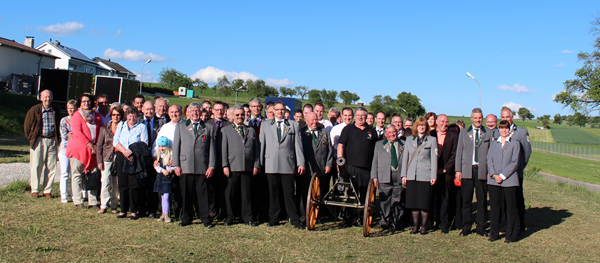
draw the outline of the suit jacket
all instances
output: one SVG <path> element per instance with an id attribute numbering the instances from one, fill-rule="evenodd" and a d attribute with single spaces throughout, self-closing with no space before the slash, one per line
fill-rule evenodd
<path id="1" fill-rule="evenodd" d="M 519 161 L 519 165 L 518 169 L 519 177 L 523 178 L 523 172 L 529 160 L 532 151 L 528 133 L 527 129 L 513 125 L 511 128 L 511 134 L 510 132 L 511 141 L 519 142 L 520 150 Z"/>
<path id="2" fill-rule="evenodd" d="M 214 118 L 209 120 L 205 123 L 211 124 L 214 126 L 215 130 L 215 141 L 216 145 L 215 149 L 216 157 L 216 167 L 221 168 L 222 166 L 222 151 L 221 147 L 222 143 L 222 129 L 227 126 L 231 124 L 232 123 L 224 119 L 222 121 L 222 125 L 221 130 L 217 131 Z"/>
<path id="3" fill-rule="evenodd" d="M 301 135 L 301 131 L 297 122 L 289 120 L 284 120 L 284 129 L 281 138 L 281 142 L 278 142 L 277 129 L 277 123 L 275 119 L 262 122 L 260 134 L 260 143 L 261 149 L 260 154 L 261 164 L 265 166 L 265 173 L 276 174 L 293 174 L 297 166 L 305 166 L 305 161 L 303 153 L 303 149 Z"/>
<path id="4" fill-rule="evenodd" d="M 393 172 L 391 165 L 391 145 L 387 139 L 384 139 L 377 142 L 375 146 L 373 159 L 371 171 L 371 179 L 377 179 L 381 183 L 390 183 L 394 181 L 392 181 L 393 175 L 399 175 L 402 168 L 402 158 L 404 151 L 404 141 L 400 140 L 396 140 L 395 143 L 398 165 L 397 171 Z M 400 178 L 396 178 L 395 182 L 400 182 Z"/>
<path id="5" fill-rule="evenodd" d="M 260 168 L 260 162 L 259 157 L 260 151 L 258 139 L 253 128 L 244 125 L 244 136 L 242 137 L 233 125 L 228 125 L 222 128 L 222 142 L 221 146 L 222 152 L 222 167 L 228 167 L 233 172 L 252 172 L 254 168 Z"/>
<path id="6" fill-rule="evenodd" d="M 25 135 L 28 139 L 31 148 L 33 148 L 35 143 L 36 139 L 40 136 L 43 123 L 42 118 L 42 112 L 43 104 L 41 103 L 31 107 L 27 113 L 24 122 L 24 131 Z M 54 137 L 56 141 L 57 145 L 59 145 L 61 137 L 60 134 L 60 121 L 61 119 L 60 114 L 60 110 L 57 106 L 52 106 L 54 113 L 54 122 L 55 132 Z"/>
<path id="7" fill-rule="evenodd" d="M 381 129 L 383 129 L 383 133 L 382 131 L 381 136 L 379 133 L 376 126 L 373 126 L 374 129 L 376 133 L 377 137 L 376 137 L 378 141 L 381 140 L 385 139 L 386 137 L 385 138 L 385 133 L 386 127 L 385 126 Z"/>
<path id="8" fill-rule="evenodd" d="M 166 123 L 164 119 L 153 116 L 152 121 L 151 119 L 152 125 L 152 137 L 148 139 L 148 145 L 150 149 L 153 146 L 160 128 Z M 146 118 L 143 114 L 139 119 L 139 122 L 146 124 Z"/>
<path id="9" fill-rule="evenodd" d="M 251 122 L 252 118 L 251 115 L 244 120 L 244 123 L 245 125 L 253 127 L 258 138 L 260 131 L 261 124 L 265 119 L 266 118 L 262 116 L 260 117 L 260 121 L 256 126 L 252 126 L 250 122 Z"/>
<path id="10" fill-rule="evenodd" d="M 333 148 L 331 144 L 330 132 L 326 129 L 321 127 L 317 128 L 318 134 L 316 147 L 313 139 L 312 134 L 308 127 L 303 127 L 301 135 L 305 162 L 306 164 L 306 170 L 305 175 L 312 176 L 315 172 L 320 176 L 325 176 L 325 167 L 333 167 Z"/>
<path id="11" fill-rule="evenodd" d="M 492 185 L 504 187 L 514 187 L 519 186 L 519 176 L 517 171 L 519 167 L 520 145 L 519 141 L 515 141 L 511 139 L 505 143 L 504 148 L 499 139 L 491 142 L 487 157 L 487 169 L 490 176 L 487 181 L 488 185 Z M 497 175 L 501 174 L 507 178 L 500 184 L 490 177 L 495 174 Z"/>
<path id="12" fill-rule="evenodd" d="M 462 177 L 466 179 L 473 179 L 472 170 L 472 166 L 474 150 L 473 126 L 469 126 L 468 128 L 465 128 L 460 131 L 457 147 L 455 165 L 456 172 L 462 172 Z M 476 146 L 479 148 L 478 155 L 479 166 L 477 179 L 482 180 L 487 180 L 487 173 L 486 158 L 490 143 L 492 140 L 493 132 L 481 125 L 479 144 Z"/>
<path id="13" fill-rule="evenodd" d="M 176 127 L 173 142 L 173 153 L 172 158 L 174 167 L 181 167 L 182 173 L 189 174 L 205 174 L 208 167 L 209 168 L 215 168 L 215 133 L 214 126 L 208 123 L 202 122 L 201 123 L 198 128 L 198 134 L 194 135 L 193 125 L 190 119 L 185 122 L 179 122 Z"/>
<path id="14" fill-rule="evenodd" d="M 453 180 L 455 172 L 455 165 L 456 153 L 458 141 L 458 135 L 454 133 L 447 131 L 446 135 L 442 149 L 438 149 L 439 154 L 438 155 L 438 169 L 437 174 L 443 174 L 443 170 L 446 170 L 445 178 L 439 178 L 441 181 L 442 179 L 449 180 Z"/>
<path id="15" fill-rule="evenodd" d="M 409 136 L 406 140 L 404 153 L 403 151 L 401 177 L 407 177 L 407 180 L 425 181 L 429 181 L 432 179 L 437 179 L 437 141 L 435 137 L 430 136 L 426 136 L 425 140 L 419 148 L 417 145 L 417 137 Z"/>

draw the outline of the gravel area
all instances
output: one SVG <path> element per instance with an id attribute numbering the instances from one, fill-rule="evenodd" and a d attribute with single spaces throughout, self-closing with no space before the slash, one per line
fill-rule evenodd
<path id="1" fill-rule="evenodd" d="M 20 180 L 20 179 L 28 181 L 30 180 L 30 163 L 7 163 L 5 164 L 0 164 L 0 187 L 3 187 L 8 184 L 14 180 Z M 59 182 L 60 172 L 60 165 L 57 161 L 57 172 L 55 176 L 55 182 Z"/>

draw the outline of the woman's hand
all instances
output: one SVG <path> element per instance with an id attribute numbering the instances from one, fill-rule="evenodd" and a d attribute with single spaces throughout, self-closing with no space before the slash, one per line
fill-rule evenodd
<path id="1" fill-rule="evenodd" d="M 431 179 L 431 185 L 434 185 L 436 181 L 436 179 Z"/>

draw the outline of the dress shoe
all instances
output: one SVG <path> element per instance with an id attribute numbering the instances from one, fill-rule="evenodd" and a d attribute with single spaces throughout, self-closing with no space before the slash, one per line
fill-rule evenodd
<path id="1" fill-rule="evenodd" d="M 506 239 L 505 239 L 504 243 L 508 244 L 513 242 L 515 242 L 507 239 Z"/>
<path id="2" fill-rule="evenodd" d="M 138 220 L 139 218 L 140 217 L 136 214 L 132 213 L 130 217 L 130 220 Z"/>
<path id="3" fill-rule="evenodd" d="M 490 235 L 486 232 L 483 232 L 482 234 L 482 232 L 478 232 L 477 234 L 483 237 L 487 237 Z"/>
<path id="4" fill-rule="evenodd" d="M 156 217 L 158 216 L 154 213 L 150 213 L 148 216 L 149 218 L 156 219 L 160 217 Z"/>
<path id="5" fill-rule="evenodd" d="M 234 224 L 233 221 L 234 220 L 227 220 L 224 222 L 224 226 L 232 226 Z"/>
<path id="6" fill-rule="evenodd" d="M 449 232 L 449 230 L 447 229 L 441 229 L 441 233 L 444 234 L 448 234 Z"/>
<path id="7" fill-rule="evenodd" d="M 53 194 L 51 193 L 44 193 L 44 197 L 51 199 L 54 198 Z"/>
<path id="8" fill-rule="evenodd" d="M 125 213 L 121 213 L 117 215 L 117 218 L 126 218 L 126 214 Z"/>
<path id="9" fill-rule="evenodd" d="M 192 224 L 191 222 L 187 222 L 183 221 L 179 223 L 179 226 L 186 227 L 184 226 L 188 226 Z"/>
<path id="10" fill-rule="evenodd" d="M 353 226 L 352 222 L 344 222 L 344 225 L 343 223 L 342 228 L 349 228 Z"/>
<path id="11" fill-rule="evenodd" d="M 298 224 L 294 225 L 295 228 L 300 230 L 304 230 L 306 228 L 304 226 L 300 224 Z"/>
<path id="12" fill-rule="evenodd" d="M 267 225 L 267 227 L 271 227 L 279 225 L 279 223 L 271 222 L 270 221 Z"/>
<path id="13" fill-rule="evenodd" d="M 423 227 L 420 232 L 421 235 L 425 235 L 428 234 L 427 228 L 425 228 Z"/>
<path id="14" fill-rule="evenodd" d="M 31 194 L 32 198 L 38 198 L 39 197 L 39 193 L 38 192 L 34 192 Z"/>
<path id="15" fill-rule="evenodd" d="M 410 235 L 414 235 L 420 232 L 418 231 L 412 231 L 411 230 Z"/>
<path id="16" fill-rule="evenodd" d="M 468 236 L 470 234 L 470 230 L 462 230 L 459 235 L 460 236 Z"/>
<path id="17" fill-rule="evenodd" d="M 489 242 L 493 242 L 499 240 L 499 238 L 494 238 L 490 237 L 488 240 Z"/>

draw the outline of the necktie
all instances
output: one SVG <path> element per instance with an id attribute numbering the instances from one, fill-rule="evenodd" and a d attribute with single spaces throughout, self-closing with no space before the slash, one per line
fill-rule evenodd
<path id="1" fill-rule="evenodd" d="M 254 118 L 252 124 L 253 128 L 255 128 L 256 130 L 257 126 L 257 120 L 258 119 Z"/>
<path id="2" fill-rule="evenodd" d="M 147 125 L 146 123 L 147 127 L 148 139 L 148 144 L 150 145 L 152 141 L 152 132 L 151 121 L 149 120 L 147 120 Z"/>
<path id="3" fill-rule="evenodd" d="M 391 142 L 391 146 L 390 144 L 391 150 L 391 165 L 393 169 L 397 169 L 398 167 L 398 159 L 395 144 L 394 146 L 394 142 Z"/>
<path id="4" fill-rule="evenodd" d="M 277 121 L 277 130 L 278 142 L 281 142 L 281 125 L 282 121 Z"/>
<path id="5" fill-rule="evenodd" d="M 193 130 L 194 128 L 194 135 L 197 136 L 198 132 L 198 123 L 193 123 L 194 127 Z"/>
<path id="6" fill-rule="evenodd" d="M 220 132 L 222 125 L 222 121 L 215 121 L 215 124 L 217 133 Z"/>
<path id="7" fill-rule="evenodd" d="M 312 134 L 314 146 L 317 146 L 318 142 L 318 139 L 315 131 L 313 129 Z"/>
<path id="8" fill-rule="evenodd" d="M 244 126 L 240 125 L 236 128 L 238 128 L 239 132 L 243 139 L 245 138 L 244 135 L 243 127 Z"/>
<path id="9" fill-rule="evenodd" d="M 479 139 L 479 129 L 474 129 L 476 130 L 475 137 L 475 155 L 474 159 L 477 164 L 478 162 L 478 155 Z"/>

